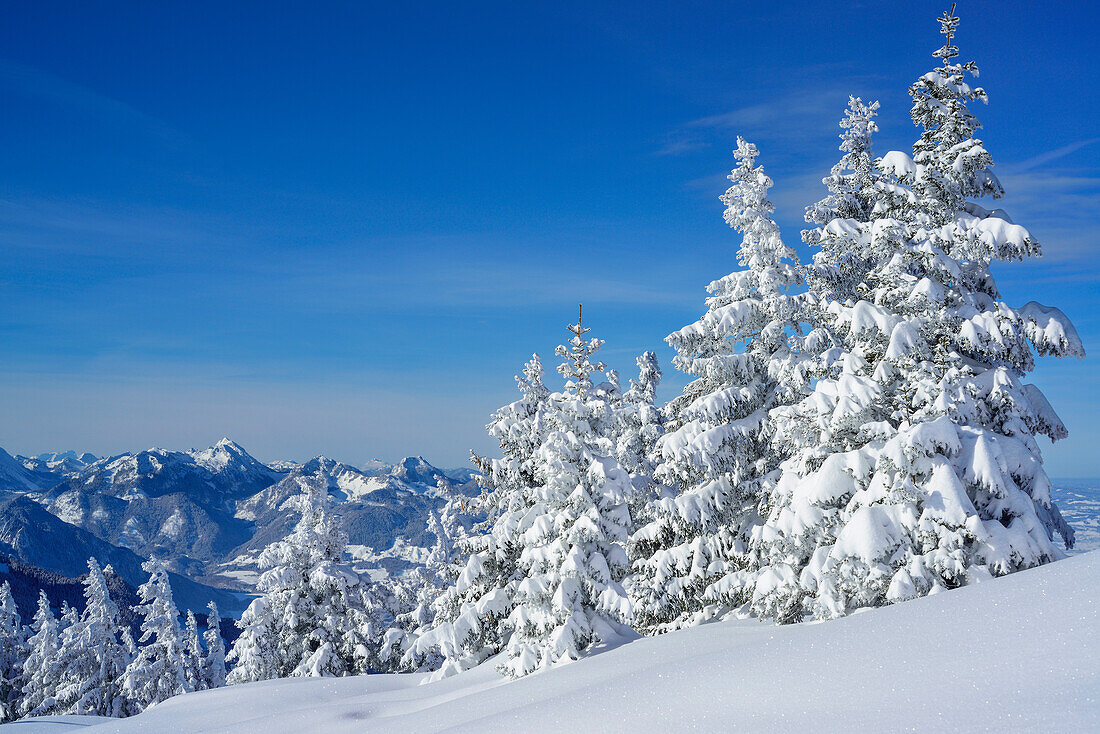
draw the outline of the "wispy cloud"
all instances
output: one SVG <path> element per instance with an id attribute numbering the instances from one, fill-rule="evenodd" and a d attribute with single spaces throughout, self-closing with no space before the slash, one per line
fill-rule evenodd
<path id="1" fill-rule="evenodd" d="M 661 156 L 679 155 L 704 148 L 710 145 L 705 141 L 686 136 L 683 131 L 678 131 L 670 134 L 670 139 L 654 152 L 654 155 Z"/>
<path id="2" fill-rule="evenodd" d="M 122 101 L 40 69 L 9 60 L 0 59 L 0 86 L 12 92 L 60 106 L 108 125 L 121 126 L 169 141 L 180 142 L 186 139 L 185 135 L 161 120 Z"/>
<path id="3" fill-rule="evenodd" d="M 1003 206 L 1017 223 L 1027 227 L 1043 245 L 1045 262 L 1082 262 L 1100 254 L 1100 239 L 1096 234 L 1096 214 L 1100 209 L 1100 170 L 1088 165 L 1058 166 L 1048 165 L 1097 142 L 1100 138 L 1091 138 L 1067 144 L 1016 163 L 1007 163 L 996 172 L 1006 190 L 1006 198 L 997 206 Z"/>
<path id="4" fill-rule="evenodd" d="M 848 93 L 835 88 L 807 88 L 764 102 L 751 104 L 688 121 L 668 133 L 666 141 L 655 151 L 655 155 L 679 155 L 707 147 L 719 138 L 727 144 L 733 135 L 742 135 L 755 141 L 791 143 L 819 136 L 826 137 L 831 134 L 847 103 Z"/>
<path id="5" fill-rule="evenodd" d="M 1010 167 L 1009 170 L 1019 173 L 1033 169 L 1044 165 L 1050 162 L 1064 157 L 1100 140 L 1100 138 L 1092 138 L 1071 143 L 1048 152 L 1035 156 Z"/>

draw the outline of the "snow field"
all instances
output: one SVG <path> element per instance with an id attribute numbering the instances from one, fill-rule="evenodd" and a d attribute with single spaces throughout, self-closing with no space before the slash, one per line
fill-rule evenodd
<path id="1" fill-rule="evenodd" d="M 802 625 L 774 626 L 752 621 L 720 622 L 620 644 L 564 666 L 511 681 L 501 677 L 492 663 L 431 684 L 419 685 L 421 675 L 382 675 L 346 678 L 275 680 L 183 695 L 157 705 L 133 718 L 100 722 L 86 732 L 230 732 L 275 734 L 305 732 L 580 732 L 815 731 L 1094 731 L 1100 728 L 1100 636 L 1097 615 L 1100 592 L 1100 553 L 1088 553 L 1033 570 L 832 621 Z M 0 727 L 11 734 L 71 732 L 71 724 L 47 725 L 46 720 Z"/>

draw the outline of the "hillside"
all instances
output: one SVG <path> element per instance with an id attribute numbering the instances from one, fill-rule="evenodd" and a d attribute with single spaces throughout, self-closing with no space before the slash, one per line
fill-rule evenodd
<path id="1" fill-rule="evenodd" d="M 87 559 L 94 556 L 102 565 L 111 564 L 119 576 L 131 587 L 136 588 L 149 577 L 142 567 L 142 558 L 128 549 L 110 545 L 89 532 L 62 521 L 25 496 L 17 495 L 5 499 L 0 496 L 0 555 L 63 577 L 76 578 L 87 572 Z M 207 601 L 215 601 L 227 616 L 239 616 L 250 600 L 249 595 L 231 590 L 211 587 L 179 574 L 171 573 L 170 578 L 176 602 L 181 607 L 204 615 Z M 24 607 L 21 611 L 28 616 L 33 610 Z M 0 582 L 7 574 L 0 572 Z"/>
<path id="2" fill-rule="evenodd" d="M 1100 725 L 1100 631 L 1096 623 L 1100 594 L 1100 553 L 1090 553 L 1003 578 L 826 623 L 778 627 L 752 622 L 724 622 L 627 643 L 561 668 L 509 683 L 487 666 L 437 683 L 418 685 L 421 676 L 374 676 L 354 678 L 277 680 L 185 695 L 163 703 L 134 718 L 90 726 L 86 732 L 277 732 L 595 731 L 608 732 L 769 731 L 1095 731 Z M 27 722 L 0 729 L 17 734 L 71 731 L 71 723 Z"/>

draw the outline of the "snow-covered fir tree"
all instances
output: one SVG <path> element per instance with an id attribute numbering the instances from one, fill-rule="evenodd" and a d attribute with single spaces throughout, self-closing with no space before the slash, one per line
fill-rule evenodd
<path id="1" fill-rule="evenodd" d="M 225 659 L 226 655 L 224 643 L 221 633 L 221 621 L 217 605 L 212 601 L 207 604 L 209 611 L 206 620 L 206 629 L 203 633 L 203 640 L 205 644 L 205 653 L 202 663 L 202 688 L 207 689 L 219 688 L 226 684 L 226 666 Z"/>
<path id="2" fill-rule="evenodd" d="M 0 588 L 0 723 L 13 720 L 19 716 L 19 706 L 23 684 L 23 662 L 27 655 L 25 632 L 8 582 L 4 581 Z"/>
<path id="3" fill-rule="evenodd" d="M 579 320 L 568 328 L 574 336 L 555 353 L 564 359 L 557 369 L 565 379 L 563 390 L 548 397 L 547 432 L 535 456 L 535 487 L 522 487 L 520 497 L 508 499 L 494 528 L 520 546 L 518 561 L 520 576 L 509 621 L 512 630 L 501 669 L 515 676 L 576 659 L 594 642 L 614 632 L 616 622 L 629 617 L 629 601 L 622 584 L 629 567 L 624 549 L 631 522 L 628 505 L 633 493 L 630 477 L 614 458 L 615 447 L 611 437 L 616 408 L 609 398 L 615 387 L 593 390 L 592 374 L 605 371 L 605 364 L 591 360 L 604 341 L 583 338 L 588 331 Z M 506 487 L 494 483 L 496 465 L 482 463 L 490 489 Z"/>
<path id="4" fill-rule="evenodd" d="M 429 513 L 428 528 L 436 540 L 423 566 L 414 567 L 397 579 L 394 585 L 394 622 L 386 632 L 379 655 L 384 668 L 395 670 L 410 671 L 429 671 L 438 669 L 443 659 L 435 646 L 420 647 L 416 642 L 435 625 L 435 602 L 454 579 L 452 542 L 434 510 Z"/>
<path id="5" fill-rule="evenodd" d="M 122 678 L 122 689 L 134 713 L 188 690 L 188 652 L 179 624 L 179 613 L 174 601 L 166 570 L 159 560 L 151 559 L 143 563 L 143 569 L 150 574 L 149 580 L 137 589 L 141 604 L 134 609 L 142 617 L 139 653 L 128 665 Z"/>
<path id="6" fill-rule="evenodd" d="M 253 600 L 237 622 L 241 632 L 226 656 L 227 663 L 232 666 L 227 675 L 227 684 L 243 683 L 277 678 L 285 675 L 279 648 L 279 628 L 269 601 L 264 595 Z"/>
<path id="7" fill-rule="evenodd" d="M 661 487 L 655 478 L 657 464 L 655 448 L 665 430 L 665 416 L 656 403 L 656 392 L 662 376 L 656 354 L 647 350 L 635 360 L 639 369 L 638 380 L 630 380 L 630 387 L 616 404 L 612 430 L 616 457 L 621 467 L 630 474 L 633 491 L 628 503 L 633 523 L 637 526 L 647 517 L 650 505 L 661 494 Z"/>
<path id="8" fill-rule="evenodd" d="M 810 292 L 823 296 L 816 309 L 829 336 L 818 356 L 822 371 L 811 395 L 796 405 L 773 411 L 778 441 L 797 447 L 769 499 L 767 521 L 753 537 L 762 570 L 756 581 L 752 608 L 760 614 L 796 622 L 809 612 L 821 618 L 901 600 L 1047 562 L 1061 555 L 1051 540 L 1058 532 L 1069 547 L 1073 536 L 1054 505 L 1036 437 L 1063 438 L 1066 430 L 1037 387 L 1023 382 L 1037 355 L 1084 356 L 1080 339 L 1062 312 L 1033 302 L 1015 309 L 1001 301 L 989 264 L 1039 255 L 1039 247 L 1025 228 L 1012 224 L 1002 212 L 988 212 L 969 199 L 1003 191 L 990 170 L 992 158 L 973 134 L 979 126 L 966 102 L 985 99 L 985 91 L 970 87 L 964 76 L 978 71 L 972 63 L 958 64 L 951 38 L 959 20 L 946 15 L 940 20 L 947 42 L 935 54 L 943 63 L 912 86 L 913 119 L 923 129 L 912 158 L 896 152 L 883 157 L 878 166 L 896 183 L 910 188 L 908 197 L 887 186 L 871 217 L 838 216 L 822 226 L 828 237 L 849 242 L 866 259 L 866 272 L 847 297 L 835 297 L 828 270 L 846 267 L 823 250 L 809 274 Z"/>
<path id="9" fill-rule="evenodd" d="M 398 579 L 394 596 L 404 599 L 383 642 L 383 651 L 388 663 L 401 671 L 437 671 L 445 661 L 435 631 L 440 608 L 446 606 L 448 589 L 454 585 L 466 563 L 470 541 L 467 528 L 472 524 L 471 500 L 441 481 L 440 488 L 448 498 L 438 514 L 434 510 L 429 513 L 428 530 L 437 538 L 423 566 L 411 570 Z"/>
<path id="10" fill-rule="evenodd" d="M 125 698 L 121 690 L 121 678 L 129 662 L 126 650 L 120 642 L 119 610 L 110 596 L 104 573 L 111 571 L 110 566 L 103 570 L 94 558 L 88 560 L 89 571 L 83 582 L 85 606 L 79 617 L 73 609 L 66 610 L 56 666 L 62 671 L 55 692 L 56 712 L 70 714 L 89 714 L 110 717 L 122 716 L 126 712 Z"/>
<path id="11" fill-rule="evenodd" d="M 31 634 L 26 643 L 27 654 L 23 664 L 23 686 L 19 715 L 45 715 L 56 711 L 56 694 L 62 671 L 58 666 L 60 637 L 58 622 L 52 611 L 48 597 L 44 591 L 40 591 L 37 608 L 31 624 Z"/>
<path id="12" fill-rule="evenodd" d="M 515 582 L 517 548 L 510 544 L 502 548 L 491 531 L 495 515 L 489 515 L 476 532 L 464 538 L 459 546 L 468 556 L 451 585 L 434 603 L 435 620 L 432 628 L 416 639 L 407 655 L 417 664 L 422 660 L 438 659 L 441 663 L 436 676 L 450 675 L 474 667 L 502 650 L 510 632 L 505 620 L 512 609 L 511 596 Z M 483 490 L 483 497 L 471 503 L 487 511 L 500 505 L 498 501 L 489 502 L 489 491 L 492 487 L 529 486 L 535 482 L 533 459 L 546 431 L 544 417 L 550 392 L 544 382 L 544 369 L 539 355 L 535 353 L 516 379 L 521 398 L 495 411 L 487 428 L 488 434 L 499 442 L 502 455 L 501 459 L 489 460 L 474 455 L 474 463 L 484 472 L 487 468 L 496 471 L 498 479 L 491 483 L 482 475 L 477 479 Z M 448 514 L 445 510 L 442 520 L 446 522 Z"/>
<path id="13" fill-rule="evenodd" d="M 303 479 L 303 494 L 293 499 L 302 515 L 290 536 L 267 547 L 259 557 L 263 571 L 256 585 L 262 596 L 254 600 L 239 622 L 242 634 L 227 657 L 236 663 L 228 679 L 232 683 L 292 676 L 339 676 L 370 671 L 381 630 L 374 628 L 364 609 L 364 589 L 359 576 L 344 559 L 347 538 L 328 509 L 327 487 L 321 482 Z"/>
<path id="14" fill-rule="evenodd" d="M 657 479 L 681 490 L 678 496 L 659 499 L 653 507 L 654 519 L 634 534 L 631 541 L 635 572 L 630 584 L 635 606 L 634 626 L 648 632 L 660 632 L 705 620 L 727 607 L 739 605 L 744 581 L 726 577 L 745 568 L 748 536 L 759 521 L 758 506 L 781 455 L 770 441 L 768 410 L 791 401 L 806 388 L 807 381 L 791 342 L 799 331 L 799 303 L 791 288 L 800 284 L 796 254 L 782 242 L 767 193 L 773 182 L 756 162 L 758 149 L 739 137 L 735 157 L 740 165 L 729 175 L 732 185 L 722 197 L 725 221 L 743 235 L 737 258 L 743 268 L 708 285 L 707 312 L 700 319 L 666 338 L 677 351 L 673 364 L 695 378 L 669 406 L 668 432 L 656 443 Z"/>
<path id="15" fill-rule="evenodd" d="M 578 658 L 592 643 L 616 631 L 618 621 L 629 615 L 629 601 L 621 583 L 628 569 L 624 547 L 630 520 L 627 504 L 632 492 L 629 475 L 617 464 L 610 432 L 615 410 L 608 397 L 613 385 L 593 386 L 592 375 L 605 367 L 591 359 L 603 341 L 583 338 L 587 331 L 579 322 L 569 327 L 574 337 L 556 352 L 565 358 L 559 370 L 565 379 L 564 390 L 550 394 L 543 383 L 541 362 L 535 357 L 518 380 L 523 398 L 497 411 L 487 429 L 500 443 L 503 456 L 493 460 L 475 456 L 484 491 L 478 508 L 488 517 L 485 534 L 472 540 L 476 545 L 456 583 L 437 604 L 441 622 L 425 639 L 437 645 L 444 659 L 442 674 L 464 670 L 500 652 L 507 652 L 499 670 L 515 677 Z"/>
<path id="16" fill-rule="evenodd" d="M 184 653 L 186 690 L 191 691 L 201 690 L 205 688 L 203 676 L 203 653 L 200 638 L 197 619 L 192 610 L 188 610 L 186 616 L 182 639 Z"/>
<path id="17" fill-rule="evenodd" d="M 879 130 L 875 118 L 880 105 L 876 101 L 867 106 L 859 97 L 851 97 L 841 123 L 840 150 L 845 154 L 822 181 L 828 190 L 826 197 L 806 208 L 805 221 L 819 226 L 802 232 L 802 238 L 809 246 L 819 248 L 807 270 L 812 271 L 810 297 L 804 301 L 803 318 L 812 323 L 821 323 L 826 320 L 812 312 L 821 301 L 859 299 L 854 296 L 855 289 L 871 266 L 874 257 L 858 240 L 848 237 L 846 231 L 827 226 L 837 219 L 867 222 L 885 215 L 912 194 L 897 185 L 894 177 L 883 173 L 873 157 L 872 135 Z"/>

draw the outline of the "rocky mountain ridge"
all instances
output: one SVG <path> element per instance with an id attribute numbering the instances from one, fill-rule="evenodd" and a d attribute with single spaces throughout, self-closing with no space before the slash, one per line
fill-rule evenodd
<path id="1" fill-rule="evenodd" d="M 140 558 L 159 557 L 181 579 L 215 590 L 197 594 L 250 592 L 257 575 L 259 552 L 287 534 L 299 517 L 291 499 L 301 494 L 310 483 L 323 483 L 344 526 L 357 567 L 376 576 L 400 572 L 420 562 L 436 539 L 426 530 L 429 512 L 440 509 L 451 493 L 474 494 L 478 491 L 469 470 L 443 471 L 420 457 L 409 457 L 393 465 L 372 459 L 363 469 L 321 456 L 306 462 L 261 463 L 234 441 L 223 439 L 206 450 L 173 451 L 157 448 L 110 457 L 65 452 L 15 458 L 0 449 L 0 528 L 8 527 L 8 535 L 0 535 L 0 550 L 16 560 L 67 576 L 80 575 L 78 565 L 90 554 L 128 558 L 122 566 L 140 569 Z"/>

